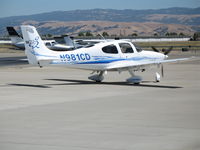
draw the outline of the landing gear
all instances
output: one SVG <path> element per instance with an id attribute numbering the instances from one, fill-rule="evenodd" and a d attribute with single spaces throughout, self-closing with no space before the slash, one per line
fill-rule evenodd
<path id="1" fill-rule="evenodd" d="M 131 69 L 128 70 L 130 74 L 132 77 L 131 77 L 126 80 L 128 83 L 139 84 L 141 83 L 142 79 L 140 76 L 136 76 L 133 71 L 134 70 L 129 70 Z"/>
<path id="2" fill-rule="evenodd" d="M 155 76 L 155 80 L 156 82 L 160 82 L 161 78 L 160 74 L 156 72 Z"/>
<path id="3" fill-rule="evenodd" d="M 103 76 L 105 72 L 106 71 L 100 71 L 100 73 L 95 75 L 93 75 L 89 77 L 87 78 L 96 82 L 102 82 L 104 78 L 104 76 Z"/>
<path id="4" fill-rule="evenodd" d="M 162 64 L 159 64 L 158 67 L 159 68 L 161 69 L 160 73 L 160 75 L 157 71 L 155 75 L 155 80 L 156 82 L 160 82 L 161 80 L 161 76 L 163 79 L 164 75 L 164 68 Z"/>

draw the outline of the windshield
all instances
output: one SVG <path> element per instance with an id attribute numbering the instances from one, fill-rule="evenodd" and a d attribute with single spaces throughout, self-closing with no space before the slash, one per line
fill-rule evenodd
<path id="1" fill-rule="evenodd" d="M 142 50 L 142 48 L 140 47 L 136 47 L 137 52 L 141 52 Z"/>
<path id="2" fill-rule="evenodd" d="M 139 52 L 143 51 L 141 47 L 135 44 L 134 45 L 136 49 L 138 53 Z"/>
<path id="3" fill-rule="evenodd" d="M 134 52 L 131 45 L 128 43 L 119 43 L 119 45 L 121 49 L 122 53 L 134 53 Z"/>

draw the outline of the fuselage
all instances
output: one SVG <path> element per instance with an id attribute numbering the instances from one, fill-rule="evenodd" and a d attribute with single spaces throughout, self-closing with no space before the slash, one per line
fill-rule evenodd
<path id="1" fill-rule="evenodd" d="M 148 61 L 162 60 L 166 58 L 166 56 L 160 53 L 148 51 L 143 51 L 137 50 L 135 46 L 132 43 L 124 41 L 116 40 L 118 41 L 110 42 L 100 43 L 72 51 L 62 52 L 57 52 L 51 51 L 51 53 L 50 57 L 54 57 L 56 59 L 50 63 L 55 64 L 66 65 L 77 68 L 87 69 L 94 70 L 106 70 L 107 67 L 112 64 L 116 62 L 131 61 L 129 62 Z M 49 52 L 48 54 L 46 57 L 49 57 Z"/>

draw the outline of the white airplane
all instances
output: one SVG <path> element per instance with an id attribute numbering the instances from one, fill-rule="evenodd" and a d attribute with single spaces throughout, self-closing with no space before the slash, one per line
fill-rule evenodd
<path id="1" fill-rule="evenodd" d="M 24 42 L 23 36 L 22 38 L 19 34 L 18 34 L 14 28 L 15 27 L 7 27 L 7 30 L 11 40 L 12 44 L 17 47 L 21 49 L 25 49 Z M 64 50 L 68 50 L 74 47 L 71 46 L 60 44 L 56 42 L 54 41 L 56 40 L 46 40 L 44 41 L 43 41 L 48 48 L 52 50 L 56 50 L 59 51 Z"/>
<path id="2" fill-rule="evenodd" d="M 130 73 L 131 77 L 127 79 L 127 82 L 137 84 L 139 84 L 142 80 L 141 76 L 136 76 L 135 73 L 137 71 L 143 71 L 150 66 L 154 65 L 162 67 L 162 63 L 176 62 L 177 61 L 187 60 L 189 58 L 171 59 L 167 60 L 167 55 L 162 54 L 162 53 L 146 51 L 140 51 L 136 49 L 134 45 L 130 42 L 120 40 L 109 42 L 98 43 L 98 44 L 80 48 L 73 51 L 63 51 L 61 52 L 53 51 L 47 48 L 41 39 L 35 27 L 31 26 L 21 26 L 22 33 L 25 41 L 25 52 L 28 58 L 29 63 L 37 66 L 41 67 L 49 65 L 62 65 L 68 67 L 90 70 L 98 73 L 87 78 L 97 82 L 101 82 L 104 78 L 104 75 L 109 71 L 119 71 L 117 72 L 127 71 Z M 160 81 L 160 75 L 156 72 L 156 81 Z"/>

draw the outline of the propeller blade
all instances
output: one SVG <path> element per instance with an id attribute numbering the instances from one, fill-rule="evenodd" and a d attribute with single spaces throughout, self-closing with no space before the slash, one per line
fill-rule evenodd
<path id="1" fill-rule="evenodd" d="M 164 68 L 162 63 L 161 65 L 161 74 L 163 78 L 164 76 Z"/>
<path id="2" fill-rule="evenodd" d="M 172 51 L 173 47 L 172 45 L 170 48 L 165 50 L 164 55 L 167 55 Z"/>
<path id="3" fill-rule="evenodd" d="M 161 52 L 153 46 L 151 48 L 156 52 Z"/>

